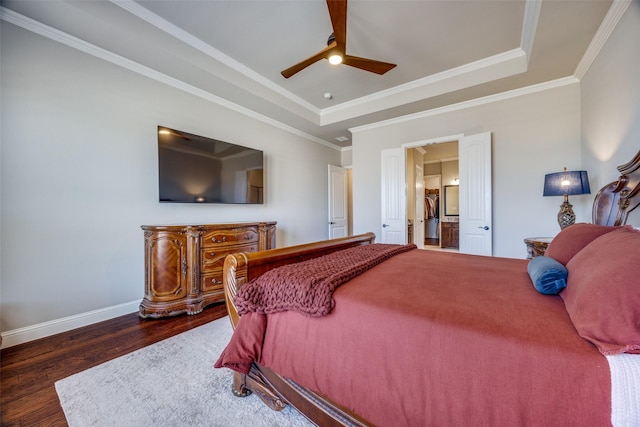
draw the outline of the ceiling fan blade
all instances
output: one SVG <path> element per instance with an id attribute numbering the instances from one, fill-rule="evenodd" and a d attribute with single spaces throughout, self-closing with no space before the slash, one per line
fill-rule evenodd
<path id="1" fill-rule="evenodd" d="M 281 73 L 283 77 L 288 78 L 292 76 L 307 67 L 322 59 L 326 58 L 328 56 L 329 52 L 336 48 L 336 43 L 334 42 L 328 46 L 312 56 L 282 71 Z"/>
<path id="2" fill-rule="evenodd" d="M 343 56 L 343 64 L 371 72 L 381 75 L 396 67 L 396 64 L 393 64 L 375 60 L 347 55 Z"/>
<path id="3" fill-rule="evenodd" d="M 347 14 L 347 0 L 327 0 L 327 4 L 331 20 L 334 35 L 337 47 L 344 54 L 346 47 L 346 36 Z"/>

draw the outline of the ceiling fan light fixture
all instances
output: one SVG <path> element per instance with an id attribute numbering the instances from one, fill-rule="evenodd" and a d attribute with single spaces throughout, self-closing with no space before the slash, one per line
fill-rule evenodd
<path id="1" fill-rule="evenodd" d="M 371 59 L 346 55 L 346 49 L 347 7 L 347 0 L 326 0 L 333 31 L 327 41 L 327 47 L 326 47 L 310 57 L 280 72 L 284 78 L 289 78 L 300 71 L 322 59 L 326 59 L 333 65 L 342 64 L 381 75 L 397 66 L 393 64 Z"/>
<path id="2" fill-rule="evenodd" d="M 342 55 L 335 53 L 337 54 L 334 54 L 330 55 L 328 59 L 331 64 L 336 65 L 341 64 L 343 60 Z"/>

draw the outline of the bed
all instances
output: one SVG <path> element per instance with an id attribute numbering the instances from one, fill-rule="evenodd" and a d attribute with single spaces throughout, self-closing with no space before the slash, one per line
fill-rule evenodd
<path id="1" fill-rule="evenodd" d="M 234 370 L 233 391 L 238 397 L 254 393 L 275 411 L 291 405 L 317 425 L 340 425 L 563 425 L 640 425 L 640 231 L 624 224 L 629 213 L 640 204 L 640 152 L 628 163 L 618 167 L 620 178 L 597 193 L 594 204 L 594 223 L 568 226 L 552 241 L 545 256 L 527 260 L 417 250 L 413 245 L 375 245 L 373 233 L 254 253 L 228 255 L 224 268 L 224 287 L 229 317 L 235 332 L 216 365 Z"/>

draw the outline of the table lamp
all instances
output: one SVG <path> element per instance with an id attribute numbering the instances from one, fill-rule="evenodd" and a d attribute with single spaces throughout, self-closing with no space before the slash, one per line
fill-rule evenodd
<path id="1" fill-rule="evenodd" d="M 566 227 L 575 223 L 575 214 L 572 209 L 572 205 L 569 202 L 568 195 L 590 194 L 590 189 L 587 172 L 585 171 L 567 171 L 565 166 L 564 171 L 545 175 L 544 189 L 543 196 L 564 196 L 564 201 L 560 206 L 560 210 L 557 217 L 561 230 Z"/>

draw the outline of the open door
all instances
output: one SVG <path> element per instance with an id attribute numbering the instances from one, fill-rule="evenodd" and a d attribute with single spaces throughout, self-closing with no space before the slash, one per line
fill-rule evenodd
<path id="1" fill-rule="evenodd" d="M 329 238 L 332 239 L 342 237 L 348 236 L 348 208 L 347 193 L 348 189 L 347 184 L 347 169 L 333 165 L 329 165 L 328 173 L 329 197 L 328 205 L 329 209 Z"/>
<path id="2" fill-rule="evenodd" d="M 381 207 L 382 215 L 381 230 L 379 242 L 384 243 L 403 244 L 407 243 L 407 213 L 406 190 L 406 159 L 405 148 L 397 148 L 393 149 L 382 150 L 381 155 Z"/>
<path id="3" fill-rule="evenodd" d="M 460 177 L 459 194 L 459 206 L 460 212 L 459 223 L 459 249 L 461 253 L 492 256 L 492 198 L 491 175 L 491 132 L 462 137 L 459 141 L 459 173 Z"/>

